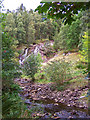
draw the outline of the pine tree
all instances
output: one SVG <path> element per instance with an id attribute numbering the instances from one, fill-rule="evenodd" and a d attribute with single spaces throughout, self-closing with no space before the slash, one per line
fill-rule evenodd
<path id="1" fill-rule="evenodd" d="M 21 13 L 18 13 L 17 18 L 17 22 L 18 20 L 17 25 L 17 38 L 19 42 L 19 45 L 23 43 L 26 43 L 26 41 L 25 37 L 26 31 L 25 31 L 22 17 Z"/>

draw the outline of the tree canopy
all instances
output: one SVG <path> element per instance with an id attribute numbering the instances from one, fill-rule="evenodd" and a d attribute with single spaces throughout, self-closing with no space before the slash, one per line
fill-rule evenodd
<path id="1" fill-rule="evenodd" d="M 83 10 L 85 10 L 89 8 L 89 2 L 39 2 L 42 4 L 38 6 L 35 10 L 36 11 L 38 11 L 38 13 L 43 13 L 41 14 L 46 13 L 47 13 L 47 17 L 50 18 L 55 18 L 59 19 L 59 18 L 63 19 L 63 22 L 64 20 L 66 25 L 66 23 L 71 24 L 72 20 L 73 22 L 74 20 L 72 16 L 75 14 L 78 14 L 78 11 Z"/>

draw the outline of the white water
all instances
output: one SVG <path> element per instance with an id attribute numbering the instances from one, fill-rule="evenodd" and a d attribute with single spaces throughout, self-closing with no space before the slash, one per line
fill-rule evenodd
<path id="1" fill-rule="evenodd" d="M 19 62 L 20 66 L 22 66 L 25 59 L 28 53 L 28 48 L 25 50 L 25 54 L 24 54 L 20 57 Z"/>
<path id="2" fill-rule="evenodd" d="M 28 47 L 25 51 L 25 54 L 21 56 L 23 57 L 21 58 L 25 58 L 26 57 L 28 52 Z"/>
<path id="3" fill-rule="evenodd" d="M 39 51 L 39 49 L 37 45 L 36 47 L 33 53 L 35 54 L 33 55 L 38 55 Z"/>
<path id="4" fill-rule="evenodd" d="M 19 60 L 19 63 L 21 67 L 26 59 L 27 60 L 29 56 L 32 55 L 30 54 L 28 55 L 28 48 L 25 50 L 25 54 L 22 55 Z M 37 46 L 35 48 L 33 52 L 35 56 L 37 56 L 39 52 L 39 47 Z M 28 56 L 27 55 L 28 55 Z"/>

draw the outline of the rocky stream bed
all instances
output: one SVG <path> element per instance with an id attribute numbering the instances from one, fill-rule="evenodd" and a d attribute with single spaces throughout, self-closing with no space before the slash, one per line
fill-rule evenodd
<path id="1" fill-rule="evenodd" d="M 37 112 L 33 112 L 32 115 L 33 118 L 38 117 L 39 117 L 39 120 L 54 119 L 58 119 L 62 118 L 62 119 L 63 120 L 63 118 L 80 118 L 88 119 L 90 118 L 88 109 L 88 105 L 82 98 L 87 96 L 82 96 L 82 92 L 87 92 L 89 88 L 89 86 L 87 85 L 80 87 L 76 89 L 67 88 L 65 91 L 58 91 L 51 88 L 53 87 L 51 87 L 53 83 L 44 84 L 36 83 L 31 83 L 33 82 L 29 79 L 24 79 L 18 78 L 14 80 L 16 81 L 15 82 L 20 85 L 21 89 L 22 89 L 19 94 L 24 101 L 27 106 L 27 109 L 35 109 L 36 111 Z M 55 53 L 53 58 L 49 60 L 47 56 L 46 55 L 48 49 L 49 48 L 45 47 L 44 43 L 39 43 L 41 44 L 32 45 L 31 48 L 26 48 L 26 49 L 25 53 L 21 55 L 21 59 L 22 57 L 24 62 L 24 60 L 26 60 L 31 53 L 32 51 L 35 55 L 39 52 L 41 54 L 43 62 L 42 64 L 44 65 L 45 64 L 49 61 L 52 61 L 58 54 Z M 67 59 L 68 55 L 72 55 L 73 54 L 69 53 L 66 55 L 63 54 Z M 49 44 L 53 45 L 53 42 L 49 43 Z M 23 58 L 24 56 L 26 58 Z M 62 57 L 63 59 L 63 56 Z"/>
<path id="2" fill-rule="evenodd" d="M 41 120 L 43 119 L 50 118 L 56 119 L 63 118 L 90 118 L 89 114 L 88 107 L 87 103 L 84 102 L 80 96 L 82 91 L 87 91 L 88 89 L 88 85 L 81 88 L 81 87 L 77 89 L 67 89 L 64 91 L 62 91 L 52 90 L 50 86 L 52 85 L 52 83 L 46 84 L 33 83 L 28 79 L 15 79 L 15 82 L 20 85 L 21 89 L 22 89 L 19 95 L 20 95 L 23 100 L 24 100 L 27 105 L 27 109 L 35 108 L 38 107 L 40 108 L 38 112 L 32 114 L 33 117 L 39 116 Z M 42 111 L 43 111 L 43 113 L 39 112 Z"/>

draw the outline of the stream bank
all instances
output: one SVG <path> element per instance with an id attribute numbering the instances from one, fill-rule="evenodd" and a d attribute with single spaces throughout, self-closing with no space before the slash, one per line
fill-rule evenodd
<path id="1" fill-rule="evenodd" d="M 44 110 L 42 111 L 44 112 L 43 114 L 37 113 L 33 115 L 35 116 L 39 116 L 43 117 L 44 115 L 44 118 L 49 117 L 50 117 L 51 114 L 54 117 L 59 118 L 57 117 L 62 118 L 64 117 L 69 118 L 78 118 L 76 117 L 85 118 L 90 118 L 88 111 L 88 105 L 80 99 L 83 99 L 81 98 L 80 98 L 81 92 L 84 91 L 88 90 L 88 86 L 85 86 L 81 88 L 76 89 L 76 90 L 74 89 L 70 90 L 72 89 L 67 89 L 64 91 L 57 91 L 55 90 L 53 91 L 50 86 L 52 85 L 52 83 L 46 84 L 33 83 L 28 79 L 16 79 L 15 82 L 20 85 L 21 89 L 22 87 L 22 93 L 21 91 L 20 96 L 25 100 L 25 104 L 26 102 L 28 108 L 39 106 L 39 107 Z"/>

